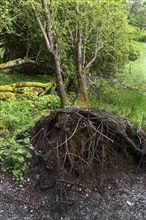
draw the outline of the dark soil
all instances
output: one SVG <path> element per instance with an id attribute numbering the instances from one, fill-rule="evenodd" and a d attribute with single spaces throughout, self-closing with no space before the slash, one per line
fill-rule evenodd
<path id="1" fill-rule="evenodd" d="M 79 219 L 111 220 L 123 219 L 128 220 L 146 220 L 146 169 L 142 168 L 137 168 L 133 165 L 129 165 L 128 160 L 125 164 L 116 170 L 116 177 L 111 178 L 109 182 L 104 174 L 99 183 L 97 184 L 88 178 L 81 181 L 72 191 L 70 195 L 71 204 L 63 204 L 62 209 L 57 201 L 59 199 L 58 194 L 53 187 L 47 190 L 42 191 L 39 187 L 35 187 L 36 181 L 40 176 L 39 170 L 31 172 L 29 170 L 25 176 L 25 180 L 18 184 L 12 181 L 11 177 L 6 173 L 0 173 L 0 220 L 50 220 L 52 219 L 57 220 L 61 219 L 70 220 L 74 219 L 79 220 Z"/>

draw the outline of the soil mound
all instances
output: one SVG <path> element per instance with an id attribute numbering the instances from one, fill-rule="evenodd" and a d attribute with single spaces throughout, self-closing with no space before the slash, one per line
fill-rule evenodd
<path id="1" fill-rule="evenodd" d="M 128 123 L 126 119 L 114 115 L 105 111 L 91 108 L 84 109 L 78 108 L 63 108 L 55 111 L 39 120 L 33 128 L 28 131 L 31 136 L 31 142 L 34 147 L 33 154 L 33 166 L 41 166 L 42 171 L 42 175 L 37 184 L 42 189 L 47 189 L 56 186 L 61 190 L 61 196 L 67 198 L 67 191 L 79 183 L 80 180 L 90 175 L 93 180 L 99 179 L 101 173 L 109 172 L 109 169 L 114 170 L 120 160 L 121 156 L 126 158 L 125 160 L 135 161 L 137 165 L 146 165 L 146 134 L 144 130 Z M 45 175 L 46 171 L 49 175 L 46 182 Z"/>

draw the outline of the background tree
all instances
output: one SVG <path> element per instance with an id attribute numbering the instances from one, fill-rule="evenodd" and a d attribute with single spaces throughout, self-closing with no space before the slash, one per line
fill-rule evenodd
<path id="1" fill-rule="evenodd" d="M 56 81 L 59 89 L 62 106 L 67 106 L 68 104 L 67 94 L 66 94 L 62 76 L 62 71 L 60 61 L 60 56 L 57 43 L 54 38 L 53 34 L 52 21 L 50 15 L 50 10 L 49 5 L 48 5 L 46 0 L 42 0 L 42 7 L 44 11 L 44 16 L 46 24 L 46 30 L 43 26 L 41 19 L 35 6 L 35 4 L 31 3 L 31 6 L 35 15 L 37 22 L 41 31 L 46 44 L 46 46 L 51 55 L 53 56 L 55 64 L 56 74 Z"/>
<path id="2" fill-rule="evenodd" d="M 128 18 L 129 21 L 131 25 L 136 26 L 142 28 L 146 28 L 146 1 L 144 0 L 145 1 L 139 0 L 135 0 L 131 1 L 127 1 L 127 5 L 129 13 Z"/>
<path id="3" fill-rule="evenodd" d="M 3 26 L 2 31 L 1 40 L 5 48 L 5 51 L 11 51 L 10 58 L 17 56 L 14 58 L 19 58 L 21 53 L 23 58 L 24 56 L 33 57 L 37 60 L 37 64 L 45 64 L 45 69 L 51 67 L 52 71 L 56 66 L 56 73 L 59 72 L 56 76 L 61 96 L 64 94 L 65 102 L 61 97 L 63 106 L 67 104 L 67 98 L 64 86 L 63 77 L 72 79 L 77 76 L 78 85 L 77 102 L 78 105 L 84 105 L 87 100 L 87 93 L 86 76 L 94 73 L 105 77 L 113 76 L 128 61 L 129 55 L 131 37 L 129 34 L 129 28 L 127 20 L 127 15 L 123 5 L 122 0 L 114 0 L 110 1 L 106 0 L 101 1 L 89 0 L 84 1 L 78 0 L 68 0 L 54 1 L 40 0 L 34 1 L 30 0 L 26 1 L 21 1 L 13 0 L 13 9 L 17 6 L 17 10 L 11 10 L 11 5 L 8 5 L 8 10 L 9 14 L 6 16 L 11 20 L 9 27 L 11 27 L 12 31 L 8 31 Z M 38 29 L 37 23 L 40 25 Z M 16 36 L 17 41 L 14 40 Z M 14 42 L 15 48 L 13 45 Z"/>

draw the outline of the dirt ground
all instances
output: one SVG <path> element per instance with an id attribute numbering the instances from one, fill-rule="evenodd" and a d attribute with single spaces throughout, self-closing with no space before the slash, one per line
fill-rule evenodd
<path id="1" fill-rule="evenodd" d="M 116 170 L 116 178 L 110 181 L 105 181 L 105 177 L 101 178 L 100 184 L 96 184 L 91 178 L 85 179 L 71 192 L 70 197 L 72 203 L 68 203 L 61 208 L 57 202 L 59 197 L 53 187 L 47 190 L 40 190 L 39 187 L 35 187 L 36 182 L 40 174 L 36 171 L 26 173 L 25 179 L 17 185 L 7 173 L 0 172 L 0 220 L 64 220 L 103 220 L 146 220 L 146 168 L 137 168 L 133 165 L 128 165 L 126 162 Z"/>

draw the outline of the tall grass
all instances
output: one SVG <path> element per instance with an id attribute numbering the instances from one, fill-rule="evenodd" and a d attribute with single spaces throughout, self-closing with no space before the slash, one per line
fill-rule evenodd
<path id="1" fill-rule="evenodd" d="M 90 102 L 90 106 L 102 109 L 127 118 L 142 126 L 146 126 L 146 99 L 145 95 L 138 91 L 126 89 L 122 87 L 116 85 L 112 85 L 108 82 L 106 81 L 99 82 L 97 82 L 91 87 L 90 92 L 89 98 Z"/>
<path id="2" fill-rule="evenodd" d="M 136 88 L 146 93 L 146 43 L 139 43 L 138 41 L 137 45 L 139 46 L 141 53 L 141 55 L 136 61 L 132 62 L 129 63 L 125 66 L 124 71 L 120 76 L 117 76 L 120 83 L 126 86 Z"/>
<path id="3" fill-rule="evenodd" d="M 15 73 L 7 73 L 9 74 L 0 73 L 0 85 L 12 84 L 13 83 L 22 82 L 31 81 L 29 82 L 33 81 L 44 82 L 54 81 L 54 77 L 53 76 L 45 75 L 41 74 L 43 75 L 36 75 L 38 74 L 34 75 L 29 74 Z"/>
<path id="4" fill-rule="evenodd" d="M 90 106 L 104 109 L 127 118 L 142 126 L 146 128 L 146 43 L 141 43 L 137 42 L 137 46 L 138 45 L 141 51 L 141 55 L 136 61 L 128 63 L 125 67 L 123 73 L 116 78 L 108 81 L 98 79 L 94 85 L 91 85 L 90 96 Z"/>

